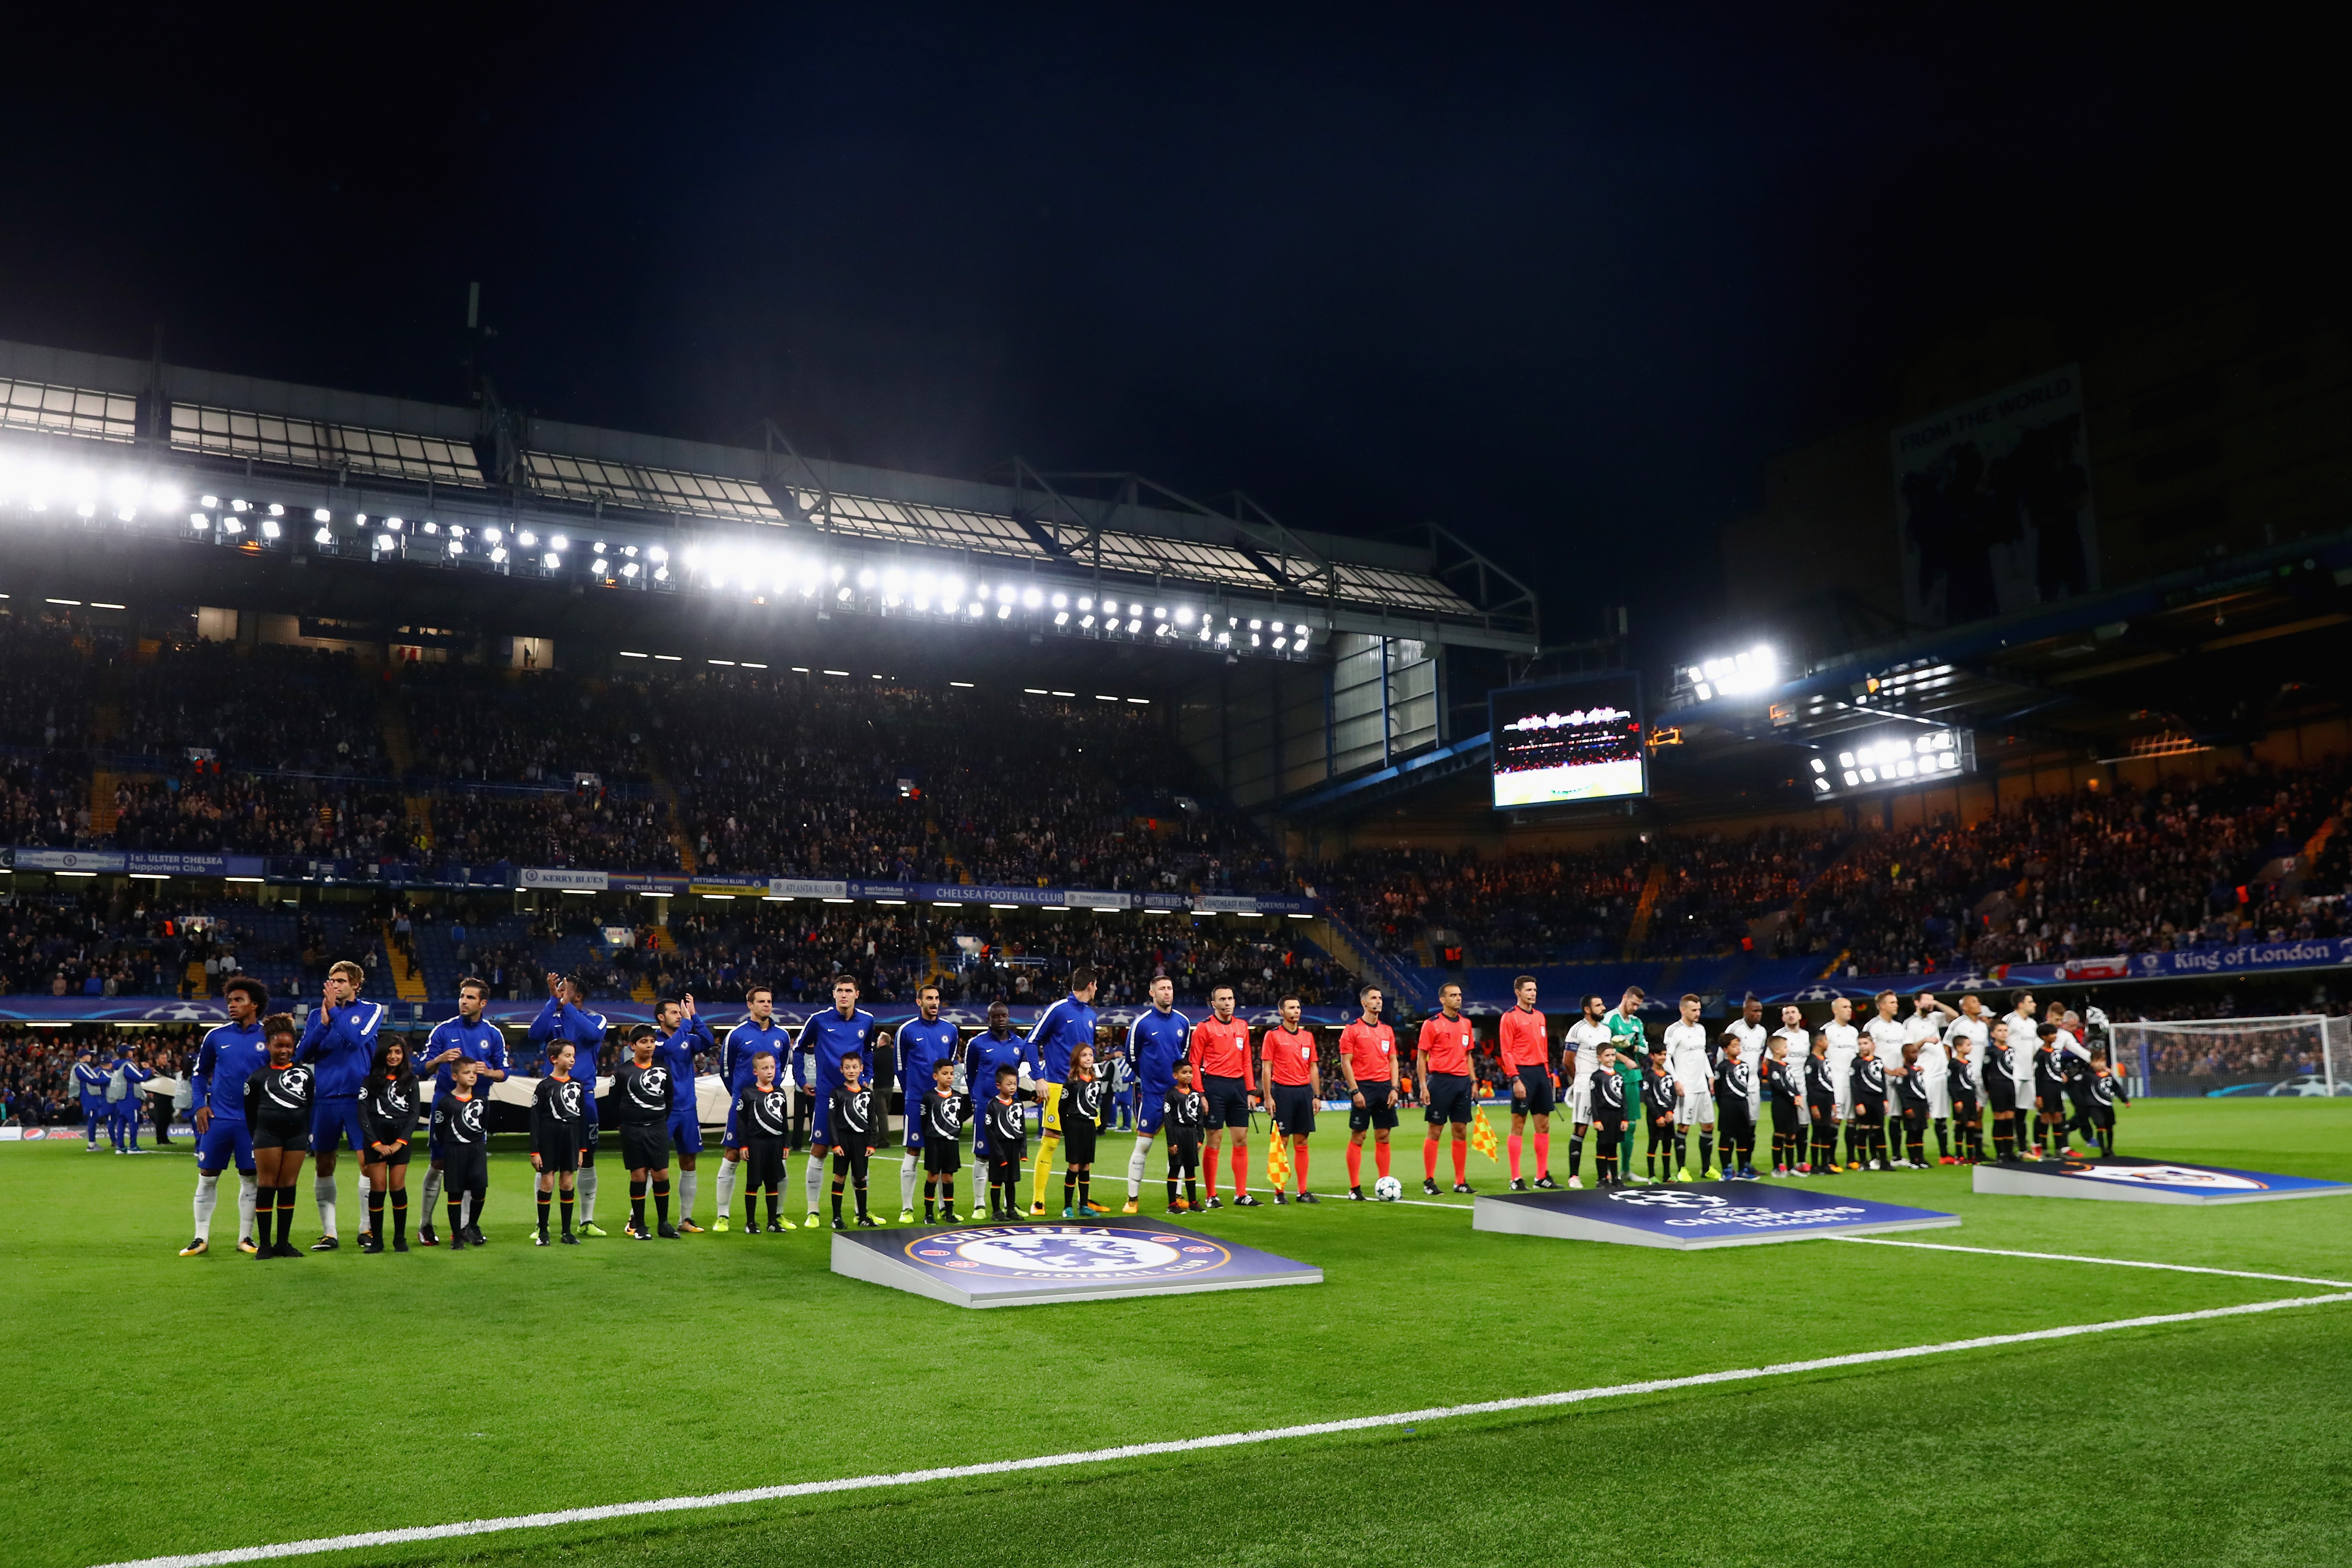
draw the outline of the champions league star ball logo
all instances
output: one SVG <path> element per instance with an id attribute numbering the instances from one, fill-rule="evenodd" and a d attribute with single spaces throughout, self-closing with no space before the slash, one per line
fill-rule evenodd
<path id="1" fill-rule="evenodd" d="M 905 1256 L 919 1265 L 963 1273 L 1017 1279 L 1071 1281 L 1096 1279 L 1127 1281 L 1192 1277 L 1230 1263 L 1232 1252 L 1206 1237 L 1171 1232 L 1098 1226 L 1059 1226 L 967 1228 L 918 1238 L 906 1244 Z"/>
<path id="2" fill-rule="evenodd" d="M 1610 1190 L 1608 1195 L 1612 1201 L 1643 1208 L 1677 1209 L 1706 1209 L 1723 1205 L 1727 1201 L 1720 1196 L 1669 1187 L 1649 1187 L 1641 1189 Z"/>

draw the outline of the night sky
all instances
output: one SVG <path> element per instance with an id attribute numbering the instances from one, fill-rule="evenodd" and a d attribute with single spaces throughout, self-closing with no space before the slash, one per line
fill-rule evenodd
<path id="1" fill-rule="evenodd" d="M 2038 18 L 2033 11 L 1937 5 L 1884 14 L 1534 10 L 1302 11 L 1005 7 L 674 22 L 665 9 L 381 15 L 362 33 L 313 9 L 224 30 L 18 37 L 7 90 L 14 152 L 0 174 L 0 336 L 145 356 L 159 325 L 176 362 L 462 402 L 466 283 L 483 282 L 488 371 L 507 401 L 551 417 L 735 441 L 770 416 L 813 455 L 971 476 L 1018 452 L 1041 468 L 1135 468 L 1206 500 L 1240 488 L 1296 525 L 1367 534 L 1434 517 L 1543 586 L 1549 637 L 1571 637 L 1580 606 L 1631 598 L 1649 657 L 1686 650 L 1723 604 L 1711 531 L 1756 506 L 1766 458 L 1885 409 L 1905 354 L 1973 313 L 2024 304 L 2091 320 L 2224 282 L 2338 268 L 2342 89 L 2317 39 L 2274 23 Z"/>

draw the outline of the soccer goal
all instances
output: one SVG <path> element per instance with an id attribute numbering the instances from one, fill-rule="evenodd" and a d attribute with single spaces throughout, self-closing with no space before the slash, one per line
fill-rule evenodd
<path id="1" fill-rule="evenodd" d="M 2330 1096 L 2352 1093 L 2352 1018 L 2303 1015 L 2189 1020 L 2116 1021 L 2109 1026 L 2118 1062 L 2136 1094 L 2164 1096 Z"/>

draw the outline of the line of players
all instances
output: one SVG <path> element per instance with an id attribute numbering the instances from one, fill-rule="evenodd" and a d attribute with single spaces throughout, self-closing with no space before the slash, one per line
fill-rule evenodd
<path id="1" fill-rule="evenodd" d="M 1567 1037 L 1575 1101 L 1569 1186 L 1576 1187 L 1587 1124 L 1599 1137 L 1596 1171 L 1606 1185 L 1630 1182 L 1634 1131 L 1646 1132 L 1646 1179 L 1692 1181 L 1689 1143 L 1698 1142 L 1697 1179 L 1759 1178 L 1752 1158 L 1759 1128 L 1769 1114 L 1771 1174 L 1799 1178 L 1832 1172 L 1927 1168 L 1926 1144 L 1931 1127 L 1942 1165 L 1983 1161 L 1986 1112 L 1990 1111 L 1994 1159 L 2064 1157 L 2076 1132 L 2113 1154 L 2116 1104 L 2129 1102 L 2104 1049 L 2087 1045 L 2084 1016 L 2064 1009 L 2038 1025 L 2033 994 L 2013 993 L 2011 1014 L 1992 1018 L 1975 994 L 1962 994 L 1957 1007 L 1920 991 L 1906 1019 L 1893 990 L 1874 998 L 1874 1016 L 1857 1027 L 1851 999 L 1837 996 L 1822 1028 L 1809 1031 L 1796 1005 L 1782 1007 L 1780 1028 L 1768 1036 L 1755 998 L 1712 1039 L 1698 1020 L 1701 998 L 1686 994 L 1662 1039 L 1645 1048 L 1623 1023 L 1644 1001 L 1640 988 L 1628 988 L 1617 1010 L 1591 994 Z M 1534 983 L 1518 981 L 1518 1013 L 1533 1014 Z"/>
<path id="2" fill-rule="evenodd" d="M 1510 1186 L 1528 1191 L 1522 1161 L 1531 1141 L 1537 1188 L 1551 1189 L 1549 1139 L 1565 1068 L 1571 1132 L 1568 1187 L 1580 1187 L 1583 1142 L 1594 1137 L 1598 1180 L 1630 1181 L 1636 1123 L 1646 1131 L 1648 1179 L 1752 1177 L 1757 1127 L 1769 1110 L 1772 1173 L 1802 1177 L 1836 1169 L 1842 1127 L 1847 1170 L 1922 1167 L 1931 1125 L 1942 1163 L 1981 1159 L 1988 1106 L 1996 1159 L 2062 1154 L 2077 1131 L 2111 1153 L 2120 1081 L 2071 1011 L 2037 1026 L 2033 995 L 2019 991 L 2006 1017 L 1989 1018 L 1972 994 L 1952 1007 L 1922 991 L 1908 1020 L 1890 990 L 1859 1029 L 1844 997 L 1815 1033 L 1792 1004 L 1768 1037 L 1758 1001 L 1710 1039 L 1692 994 L 1654 1046 L 1638 1018 L 1644 993 L 1628 986 L 1614 1009 L 1589 994 L 1556 1052 L 1532 976 L 1521 976 L 1496 1037 L 1511 1095 Z M 1319 1203 L 1307 1184 L 1320 1083 L 1318 1045 L 1292 995 L 1254 1047 L 1225 986 L 1197 1023 L 1174 1008 L 1172 982 L 1160 976 L 1119 1047 L 1092 1006 L 1097 977 L 1085 968 L 1024 1037 L 1000 1003 L 967 1043 L 927 985 L 888 1053 L 907 1097 L 898 1219 L 912 1223 L 919 1174 L 927 1218 L 953 1215 L 963 1128 L 987 1170 L 989 1217 L 1020 1218 L 1019 1172 L 1027 1156 L 1024 1094 L 1039 1103 L 1041 1141 L 1025 1217 L 1046 1217 L 1049 1180 L 1059 1156 L 1064 1218 L 1111 1213 L 1091 1192 L 1097 1143 L 1112 1123 L 1111 1057 L 1122 1055 L 1136 1077 L 1135 1128 L 1123 1213 L 1137 1213 L 1153 1145 L 1166 1133 L 1168 1211 L 1220 1208 L 1220 1155 L 1226 1156 L 1234 1206 L 1251 1207 L 1248 1140 L 1254 1111 L 1266 1110 L 1296 1184 L 1274 1202 Z M 425 1101 L 416 1075 L 434 1074 L 419 1240 L 434 1247 L 436 1198 L 448 1205 L 451 1248 L 479 1244 L 488 1188 L 488 1085 L 509 1076 L 505 1034 L 484 1016 L 487 985 L 462 981 L 457 1016 L 436 1026 L 415 1061 L 397 1035 L 379 1040 L 385 1010 L 359 997 L 363 971 L 339 962 L 299 1034 L 257 981 L 239 976 L 225 989 L 231 1022 L 207 1034 L 194 1075 L 199 1173 L 190 1257 L 207 1252 L 219 1178 L 233 1160 L 241 1174 L 239 1250 L 287 1258 L 296 1176 L 312 1158 L 321 1251 L 338 1248 L 336 1159 L 346 1148 L 362 1160 L 362 1251 L 407 1250 L 407 1165 Z M 654 1026 L 635 1026 L 613 1088 L 622 1160 L 631 1185 L 627 1235 L 646 1239 L 693 1234 L 702 1118 L 692 1100 L 697 1053 L 715 1053 L 730 1097 L 713 1230 L 727 1231 L 740 1186 L 746 1233 L 777 1230 L 796 1106 L 810 1119 L 803 1226 L 818 1226 L 829 1156 L 834 1224 L 854 1194 L 857 1224 L 872 1224 L 867 1169 L 885 1126 L 864 1053 L 880 1028 L 845 974 L 834 984 L 834 1005 L 793 1031 L 776 1018 L 768 987 L 748 989 L 745 1018 L 719 1040 L 689 995 L 663 1000 Z M 1409 1076 L 1378 986 L 1364 987 L 1338 1053 L 1349 1108 L 1349 1198 L 1363 1201 L 1363 1142 L 1371 1133 L 1378 1178 L 1391 1178 L 1391 1135 L 1408 1102 L 1423 1109 L 1423 1193 L 1436 1195 L 1441 1139 L 1450 1126 L 1454 1194 L 1467 1194 L 1467 1131 L 1476 1103 L 1473 1026 L 1452 984 L 1419 1030 Z M 595 1222 L 599 1117 L 593 1064 L 608 1024 L 585 1009 L 580 979 L 550 973 L 548 1000 L 528 1031 L 541 1056 L 530 1125 L 541 1246 L 606 1235 Z M 679 1221 L 669 1221 L 675 1160 Z"/>

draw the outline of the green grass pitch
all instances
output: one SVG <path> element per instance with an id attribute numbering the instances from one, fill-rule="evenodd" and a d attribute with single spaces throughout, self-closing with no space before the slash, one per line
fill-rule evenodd
<path id="1" fill-rule="evenodd" d="M 485 1250 L 256 1262 L 233 1252 L 226 1190 L 210 1258 L 184 1259 L 192 1161 L 85 1155 L 76 1140 L 0 1147 L 0 1563 L 74 1564 L 1057 1452 L 1603 1385 L 1984 1335 L 2327 1293 L 2319 1286 L 1813 1240 L 1688 1254 L 1481 1234 L 1447 1208 L 1346 1205 L 1217 1213 L 1189 1223 L 1322 1266 L 1322 1286 L 971 1312 L 832 1276 L 827 1230 L 637 1244 L 617 1236 L 626 1186 L 609 1167 L 601 1208 L 614 1237 L 563 1250 L 529 1247 L 527 1161 L 498 1153 Z M 2150 1564 L 2340 1563 L 2352 1524 L 2352 1304 L 2336 1304 L 1317 1439 L 370 1550 L 305 1561 L 893 1564 L 1412 1563 Z M 1965 1224 L 1916 1240 L 2352 1279 L 2352 1198 L 2206 1209 L 1970 1195 L 1965 1169 L 1842 1176 L 1819 1186 L 1958 1212 Z M 2124 1152 L 2352 1180 L 2352 1100 L 2141 1102 L 2124 1114 Z M 1327 1197 L 1344 1181 L 1343 1131 L 1318 1135 L 1312 1171 Z M 1407 1127 L 1396 1173 L 1418 1187 L 1418 1128 Z M 896 1210 L 896 1157 L 876 1161 L 877 1192 Z M 1127 1139 L 1111 1136 L 1102 1163 L 1122 1192 Z M 1502 1170 L 1474 1155 L 1473 1184 L 1499 1189 Z M 316 1235 L 306 1173 L 295 1238 Z M 701 1218 L 710 1218 L 715 1159 L 705 1159 Z"/>

